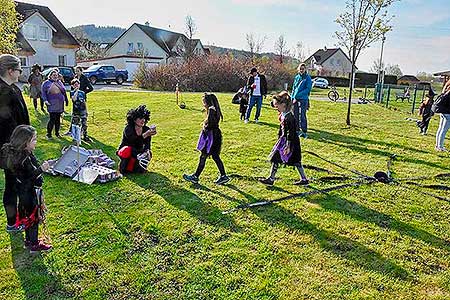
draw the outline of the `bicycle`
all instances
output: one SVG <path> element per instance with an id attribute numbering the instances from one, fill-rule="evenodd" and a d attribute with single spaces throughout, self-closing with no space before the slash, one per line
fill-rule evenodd
<path id="1" fill-rule="evenodd" d="M 331 101 L 336 102 L 338 99 L 339 101 L 339 94 L 335 86 L 332 86 L 330 91 L 328 93 L 328 97 Z"/>

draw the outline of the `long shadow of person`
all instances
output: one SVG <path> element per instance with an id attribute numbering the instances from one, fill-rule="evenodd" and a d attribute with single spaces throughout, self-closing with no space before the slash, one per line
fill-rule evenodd
<path id="1" fill-rule="evenodd" d="M 141 174 L 128 176 L 128 179 L 132 181 L 142 188 L 151 190 L 156 194 L 160 196 L 170 204 L 178 208 L 187 212 L 192 216 L 196 218 L 201 222 L 218 227 L 223 227 L 235 231 L 239 231 L 238 226 L 230 216 L 223 215 L 220 209 L 204 201 L 195 194 L 186 189 L 172 183 L 172 181 L 167 177 L 158 173 L 150 172 L 143 175 Z"/>
<path id="2" fill-rule="evenodd" d="M 290 211 L 278 205 L 273 205 L 254 209 L 253 212 L 262 220 L 272 225 L 281 225 L 291 230 L 297 231 L 302 234 L 311 235 L 315 240 L 324 250 L 332 253 L 362 268 L 382 274 L 387 274 L 396 278 L 404 280 L 411 280 L 410 276 L 407 271 L 391 260 L 384 257 L 377 252 L 368 248 L 360 242 L 353 241 L 349 238 L 337 235 L 332 232 L 320 228 L 312 223 L 300 218 Z"/>
<path id="3" fill-rule="evenodd" d="M 24 299 L 73 299 L 74 294 L 66 290 L 61 283 L 58 277 L 53 274 L 48 269 L 41 254 L 30 254 L 28 249 L 23 249 L 23 243 L 24 243 L 22 234 L 10 234 L 11 249 L 13 266 L 16 271 L 26 298 Z"/>

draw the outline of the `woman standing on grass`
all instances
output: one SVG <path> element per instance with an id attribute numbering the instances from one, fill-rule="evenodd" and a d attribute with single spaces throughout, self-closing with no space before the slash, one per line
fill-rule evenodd
<path id="1" fill-rule="evenodd" d="M 275 175 L 280 164 L 284 164 L 294 166 L 299 173 L 301 180 L 293 183 L 297 185 L 307 185 L 309 182 L 307 178 L 303 167 L 301 163 L 301 150 L 300 141 L 297 132 L 297 121 L 292 112 L 292 102 L 288 92 L 284 91 L 273 97 L 273 106 L 278 109 L 279 114 L 280 126 L 278 134 L 278 141 L 274 146 L 269 156 L 272 165 L 270 175 L 268 178 L 259 180 L 260 182 L 269 185 L 273 185 L 275 180 Z"/>
<path id="2" fill-rule="evenodd" d="M 220 153 L 222 144 L 222 134 L 219 125 L 220 120 L 224 120 L 217 97 L 213 94 L 207 94 L 205 93 L 202 100 L 203 101 L 203 105 L 207 112 L 207 117 L 204 121 L 202 130 L 198 142 L 197 148 L 201 153 L 198 166 L 196 172 L 191 175 L 184 174 L 183 178 L 187 181 L 197 184 L 199 182 L 199 178 L 205 166 L 207 157 L 211 156 L 219 169 L 220 175 L 215 183 L 219 185 L 224 184 L 230 181 L 230 179 L 226 174 L 223 162 L 220 157 Z"/>
<path id="3" fill-rule="evenodd" d="M 36 130 L 32 127 L 28 125 L 19 125 L 14 130 L 10 138 L 10 142 L 5 144 L 2 149 L 2 156 L 5 160 L 6 167 L 16 176 L 17 184 L 17 192 L 19 197 L 18 214 L 15 227 L 24 226 L 25 230 L 25 247 L 29 248 L 31 254 L 32 253 L 49 250 L 53 247 L 38 239 L 38 225 L 43 219 L 43 211 L 44 209 L 42 188 L 43 180 L 42 173 L 49 169 L 49 164 L 45 161 L 41 166 L 33 153 L 35 149 L 37 140 Z"/>
<path id="4" fill-rule="evenodd" d="M 41 73 L 41 67 L 37 64 L 36 64 L 32 66 L 32 72 L 29 77 L 28 80 L 29 85 L 30 83 L 30 98 L 32 99 L 35 111 L 37 111 L 38 108 L 37 103 L 38 99 L 40 99 L 40 106 L 42 111 L 45 112 L 44 107 L 44 102 L 41 96 L 41 88 L 43 81 L 43 77 Z"/>
<path id="5" fill-rule="evenodd" d="M 442 98 L 439 102 L 439 104 L 437 100 L 436 103 L 437 113 L 440 113 L 440 120 L 439 127 L 436 134 L 436 145 L 435 147 L 436 151 L 447 151 L 444 146 L 444 142 L 446 134 L 450 127 L 450 79 L 445 85 L 442 92 Z"/>
<path id="6" fill-rule="evenodd" d="M 59 78 L 59 68 L 54 68 L 49 74 L 48 79 L 43 83 L 42 88 L 42 97 L 47 107 L 50 117 L 47 126 L 47 139 L 51 139 L 52 135 L 53 127 L 55 130 L 55 135 L 60 139 L 60 127 L 61 115 L 64 110 L 64 102 L 67 107 L 68 103 L 68 100 L 63 82 Z"/>

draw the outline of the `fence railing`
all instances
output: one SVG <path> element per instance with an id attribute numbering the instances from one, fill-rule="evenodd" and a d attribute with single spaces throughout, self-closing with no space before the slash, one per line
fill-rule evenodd
<path id="1" fill-rule="evenodd" d="M 415 114 L 418 107 L 425 97 L 426 94 L 429 87 L 416 85 L 412 86 L 394 85 L 383 85 L 383 88 L 381 90 L 381 85 L 376 85 L 374 92 L 374 102 L 389 108 L 405 112 L 406 113 Z"/>

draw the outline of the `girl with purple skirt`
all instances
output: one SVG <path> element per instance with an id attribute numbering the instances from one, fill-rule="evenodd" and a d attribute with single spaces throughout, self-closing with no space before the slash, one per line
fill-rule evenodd
<path id="1" fill-rule="evenodd" d="M 273 97 L 273 106 L 278 109 L 279 114 L 280 126 L 278 134 L 278 140 L 274 146 L 269 156 L 269 158 L 272 164 L 270 176 L 267 178 L 259 181 L 267 185 L 273 185 L 275 180 L 276 173 L 280 164 L 283 164 L 293 166 L 298 170 L 301 180 L 293 183 L 297 185 L 307 185 L 309 182 L 307 178 L 303 167 L 301 163 L 301 150 L 300 141 L 297 132 L 296 120 L 292 112 L 292 102 L 289 94 L 285 91 L 284 91 Z"/>
<path id="2" fill-rule="evenodd" d="M 219 169 L 220 175 L 215 183 L 219 185 L 227 183 L 230 179 L 226 174 L 224 166 L 220 156 L 222 141 L 222 135 L 219 127 L 219 123 L 223 118 L 217 97 L 213 94 L 205 94 L 203 100 L 203 104 L 207 112 L 207 117 L 203 123 L 203 128 L 200 134 L 197 147 L 197 150 L 201 151 L 201 154 L 196 172 L 191 175 L 184 174 L 183 178 L 187 181 L 197 184 L 200 176 L 205 166 L 207 157 L 211 156 Z"/>

